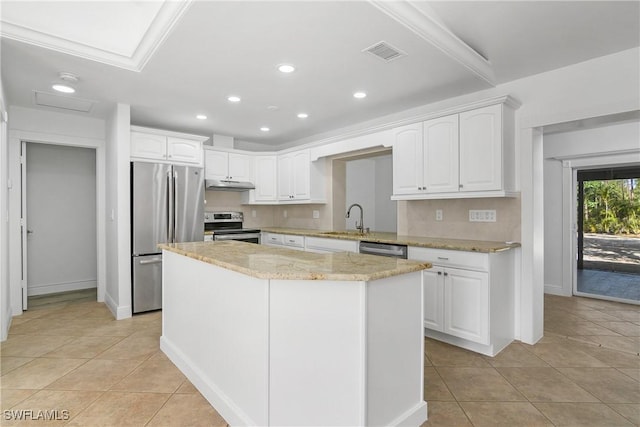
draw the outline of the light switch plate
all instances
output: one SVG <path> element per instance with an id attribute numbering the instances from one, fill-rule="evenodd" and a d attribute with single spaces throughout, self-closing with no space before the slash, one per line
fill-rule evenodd
<path id="1" fill-rule="evenodd" d="M 283 213 L 283 217 L 286 218 L 287 218 L 288 215 L 287 210 L 284 210 Z"/>
<path id="2" fill-rule="evenodd" d="M 442 221 L 443 219 L 443 210 L 441 209 L 437 209 L 436 212 L 435 217 L 436 221 Z"/>
<path id="3" fill-rule="evenodd" d="M 257 214 L 256 210 L 254 208 L 252 211 L 252 217 L 255 218 L 256 218 Z"/>
<path id="4" fill-rule="evenodd" d="M 320 215 L 319 210 L 313 210 L 313 218 L 315 219 L 319 219 L 320 217 Z"/>

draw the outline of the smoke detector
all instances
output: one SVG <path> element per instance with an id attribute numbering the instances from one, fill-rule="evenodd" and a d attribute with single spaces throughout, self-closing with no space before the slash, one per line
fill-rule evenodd
<path id="1" fill-rule="evenodd" d="M 71 73 L 65 72 L 60 72 L 58 77 L 59 81 L 54 83 L 52 86 L 53 89 L 59 92 L 66 93 L 74 93 L 75 89 L 73 85 L 78 82 L 78 77 Z"/>

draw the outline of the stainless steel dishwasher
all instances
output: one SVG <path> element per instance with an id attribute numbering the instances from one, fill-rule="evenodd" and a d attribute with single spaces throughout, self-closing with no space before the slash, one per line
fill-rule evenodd
<path id="1" fill-rule="evenodd" d="M 364 241 L 360 241 L 359 246 L 359 252 L 363 254 L 367 254 L 390 257 L 398 258 L 407 259 L 407 245 L 401 245 Z"/>

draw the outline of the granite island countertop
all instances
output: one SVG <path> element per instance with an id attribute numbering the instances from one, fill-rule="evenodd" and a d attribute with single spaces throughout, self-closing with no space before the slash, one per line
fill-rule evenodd
<path id="1" fill-rule="evenodd" d="M 372 232 L 364 234 L 359 234 L 355 232 L 351 232 L 343 234 L 334 234 L 339 232 L 308 229 L 285 228 L 275 227 L 262 227 L 261 231 L 281 234 L 298 235 L 313 237 L 338 239 L 345 240 L 366 241 L 382 243 L 397 244 L 418 247 L 477 252 L 486 253 L 497 252 L 514 248 L 521 247 L 520 243 L 514 242 L 507 242 L 442 238 L 404 235 L 400 235 L 390 232 Z"/>
<path id="2" fill-rule="evenodd" d="M 160 244 L 159 248 L 254 277 L 262 279 L 360 281 L 371 281 L 431 268 L 431 263 L 346 252 L 320 254 L 266 246 L 237 241 L 212 241 L 165 244 Z"/>

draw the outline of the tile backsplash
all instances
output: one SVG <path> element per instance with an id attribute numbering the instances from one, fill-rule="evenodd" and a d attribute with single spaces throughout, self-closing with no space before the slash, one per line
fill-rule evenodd
<path id="1" fill-rule="evenodd" d="M 475 240 L 504 241 L 520 241 L 521 231 L 521 208 L 520 197 L 514 198 L 487 198 L 402 201 L 398 201 L 398 226 L 397 233 L 403 235 L 411 235 L 433 237 L 440 237 Z M 496 210 L 496 222 L 469 222 L 469 210 Z M 436 221 L 436 212 L 439 208 L 443 213 L 443 221 Z"/>
<path id="2" fill-rule="evenodd" d="M 398 223 L 397 234 L 408 235 L 494 241 L 520 241 L 521 226 L 520 228 L 520 197 L 514 198 L 490 198 L 402 201 L 398 201 Z M 207 203 L 205 209 L 209 211 L 231 210 L 244 212 L 244 227 L 272 227 L 297 228 L 321 230 L 341 229 L 345 227 L 341 209 L 337 215 L 332 203 L 307 205 L 242 205 L 242 197 L 240 192 L 206 191 Z M 496 222 L 469 222 L 469 212 L 472 209 L 484 210 L 491 209 L 496 211 Z M 437 208 L 443 210 L 443 221 L 435 221 Z M 319 218 L 313 219 L 313 211 L 318 211 Z M 335 215 L 339 216 L 340 224 L 334 223 Z"/>

